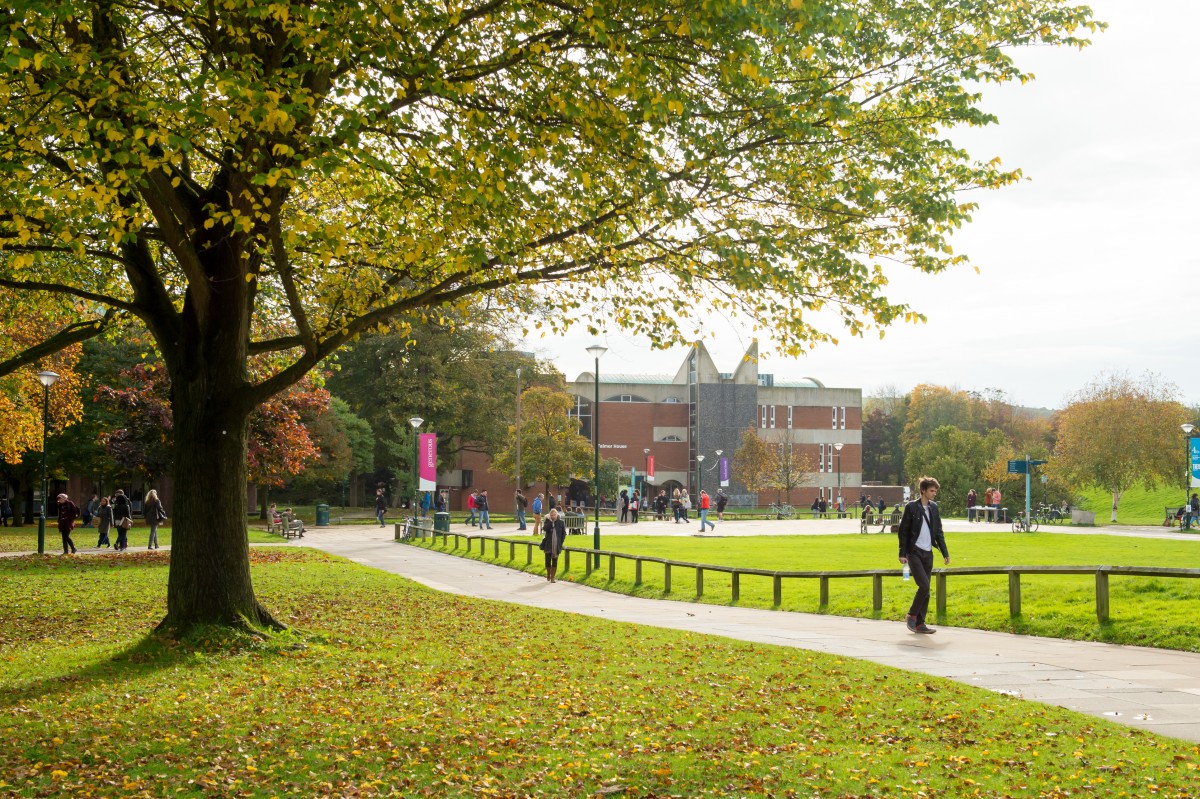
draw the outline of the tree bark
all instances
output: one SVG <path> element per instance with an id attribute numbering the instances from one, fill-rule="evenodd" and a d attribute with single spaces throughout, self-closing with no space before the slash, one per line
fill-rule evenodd
<path id="1" fill-rule="evenodd" d="M 251 581 L 247 529 L 247 469 L 245 459 L 248 415 L 219 400 L 206 402 L 186 397 L 186 392 L 175 391 L 174 428 L 176 450 L 185 456 L 176 458 L 171 566 L 168 584 L 167 615 L 160 627 L 181 632 L 199 624 L 218 624 L 251 628 L 280 626 L 257 601 Z"/>

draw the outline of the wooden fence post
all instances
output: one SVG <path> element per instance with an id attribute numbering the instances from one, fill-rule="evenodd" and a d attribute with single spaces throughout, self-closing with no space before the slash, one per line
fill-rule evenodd
<path id="1" fill-rule="evenodd" d="M 1020 573 L 1016 571 L 1009 571 L 1009 596 L 1010 616 L 1014 618 L 1021 614 L 1021 596 Z"/>
<path id="2" fill-rule="evenodd" d="M 936 589 L 937 593 L 936 604 L 937 617 L 945 617 L 947 610 L 947 577 L 945 573 L 939 572 L 936 576 Z"/>
<path id="3" fill-rule="evenodd" d="M 570 569 L 570 556 L 571 554 L 569 550 L 565 550 L 562 552 L 563 562 L 563 571 L 567 573 Z"/>
<path id="4" fill-rule="evenodd" d="M 774 607 L 778 607 L 781 605 L 782 587 L 782 578 L 776 574 L 773 578 L 773 599 Z"/>
<path id="5" fill-rule="evenodd" d="M 823 609 L 828 606 L 829 588 L 829 577 L 822 575 L 819 579 L 819 608 Z"/>
<path id="6" fill-rule="evenodd" d="M 731 573 L 732 583 L 732 602 L 737 603 L 740 598 L 740 573 L 736 571 Z"/>
<path id="7" fill-rule="evenodd" d="M 1108 572 L 1102 569 L 1096 571 L 1095 577 L 1096 585 L 1096 612 L 1099 623 L 1104 623 L 1108 621 L 1110 612 L 1109 601 L 1109 587 Z"/>
<path id="8" fill-rule="evenodd" d="M 643 576 L 642 574 L 643 562 L 641 558 L 635 558 L 635 586 L 639 586 L 642 584 Z"/>
<path id="9" fill-rule="evenodd" d="M 592 558 L 589 552 L 589 556 L 585 556 L 585 578 L 590 577 L 592 570 L 593 566 L 593 562 Z M 598 566 L 598 561 L 596 565 Z"/>
<path id="10" fill-rule="evenodd" d="M 883 574 L 876 574 L 872 576 L 873 592 L 873 610 L 878 613 L 882 611 L 883 597 Z"/>
<path id="11" fill-rule="evenodd" d="M 616 556 L 611 554 L 610 553 L 609 558 L 608 580 L 611 582 L 615 580 L 615 570 Z"/>
<path id="12" fill-rule="evenodd" d="M 526 542 L 527 552 L 527 557 L 526 564 L 527 566 L 532 564 L 532 554 L 533 546 L 531 542 Z"/>
<path id="13" fill-rule="evenodd" d="M 664 564 L 664 594 L 671 594 L 671 565 L 669 562 Z"/>
<path id="14" fill-rule="evenodd" d="M 703 569 L 699 565 L 696 569 L 696 597 L 699 598 L 703 596 L 704 586 L 704 580 Z"/>

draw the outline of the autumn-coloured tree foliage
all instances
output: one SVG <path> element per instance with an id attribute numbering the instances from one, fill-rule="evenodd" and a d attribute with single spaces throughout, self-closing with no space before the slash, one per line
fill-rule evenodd
<path id="1" fill-rule="evenodd" d="M 25 365 L 6 371 L 0 369 L 0 445 L 0 459 L 11 464 L 20 462 L 25 452 L 41 452 L 42 445 L 44 404 L 48 398 L 51 430 L 68 426 L 80 417 L 81 406 L 77 376 L 74 371 L 82 350 L 79 344 L 71 345 L 46 353 L 37 366 Z M 23 304 L 15 292 L 0 289 L 0 366 L 5 366 L 25 351 L 36 346 L 71 322 L 71 310 L 53 302 Z M 48 396 L 35 374 L 42 369 L 54 372 L 61 376 Z"/>
<path id="2" fill-rule="evenodd" d="M 125 426 L 101 434 L 101 443 L 118 466 L 153 483 L 171 471 L 175 455 L 172 449 L 172 416 L 170 404 L 170 379 L 161 364 L 138 364 L 120 374 L 123 387 L 100 386 L 97 399 L 120 413 L 126 422 Z M 321 456 L 306 423 L 329 408 L 330 396 L 326 390 L 317 387 L 307 378 L 257 407 L 250 418 L 247 454 L 248 479 L 259 485 L 282 486 L 287 478 L 301 473 L 306 464 Z"/>
<path id="3" fill-rule="evenodd" d="M 1102 488 L 1112 495 L 1111 521 L 1116 522 L 1121 495 L 1136 484 L 1153 490 L 1159 483 L 1183 485 L 1187 471 L 1181 425 L 1189 419 L 1189 413 L 1178 400 L 1178 389 L 1150 373 L 1135 379 L 1122 375 L 1103 375 L 1073 396 L 1066 408 L 1057 415 L 1057 443 L 1047 466 L 1049 475 L 1059 484 Z"/>
<path id="4" fill-rule="evenodd" d="M 606 302 L 605 320 L 651 333 L 665 346 L 692 333 L 691 314 L 730 307 L 769 325 L 790 352 L 833 334 L 816 327 L 811 311 L 833 309 L 853 333 L 916 314 L 884 297 L 883 258 L 932 273 L 964 261 L 947 240 L 973 210 L 960 190 L 1003 187 L 1018 174 L 956 148 L 945 133 L 952 124 L 987 124 L 976 85 L 1027 78 L 1008 54 L 1012 45 L 1083 44 L 1091 12 L 1062 0 L 912 4 L 860 0 L 797 2 L 718 0 L 622 2 L 357 3 L 233 0 L 214 5 L 140 0 L 14 0 L 0 11 L 5 36 L 0 85 L 0 285 L 25 293 L 59 294 L 81 302 L 80 319 L 16 362 L 18 366 L 133 315 L 151 332 L 171 378 L 178 492 L 165 626 L 178 629 L 198 623 L 275 624 L 253 594 L 245 535 L 245 457 L 249 413 L 352 339 L 401 315 L 438 317 L 444 307 L 533 305 L 556 330 L 584 303 Z M 281 368 L 263 377 L 251 374 L 252 355 L 277 355 Z M 285 322 L 287 333 L 260 337 L 266 320 Z M 557 283 L 532 293 L 523 284 Z"/>

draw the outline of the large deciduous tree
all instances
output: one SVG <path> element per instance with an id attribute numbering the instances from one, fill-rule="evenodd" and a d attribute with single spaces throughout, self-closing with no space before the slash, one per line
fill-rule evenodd
<path id="1" fill-rule="evenodd" d="M 522 392 L 520 439 L 523 481 L 544 483 L 546 494 L 550 494 L 552 486 L 566 485 L 570 478 L 590 475 L 594 469 L 593 446 L 579 431 L 579 421 L 569 416 L 573 403 L 571 396 L 563 389 L 546 386 L 536 386 Z M 515 474 L 517 439 L 517 426 L 513 424 L 508 427 L 509 439 L 505 446 L 497 452 L 492 464 L 494 470 L 504 474 Z"/>
<path id="2" fill-rule="evenodd" d="M 1111 521 L 1116 522 L 1120 498 L 1129 488 L 1140 484 L 1151 490 L 1161 482 L 1175 484 L 1186 471 L 1180 425 L 1189 420 L 1189 411 L 1177 400 L 1177 388 L 1149 374 L 1135 380 L 1125 375 L 1104 375 L 1076 394 L 1057 417 L 1058 440 L 1047 467 L 1048 474 L 1058 484 L 1101 488 L 1112 494 Z"/>
<path id="3" fill-rule="evenodd" d="M 777 480 L 780 472 L 779 449 L 765 441 L 759 436 L 755 427 L 747 427 L 742 433 L 739 445 L 734 453 L 732 463 L 734 478 L 745 485 L 755 497 L 764 490 L 777 487 Z"/>
<path id="4" fill-rule="evenodd" d="M 1002 187 L 1018 175 L 953 146 L 947 127 L 990 122 L 974 86 L 1027 78 L 1005 50 L 1014 45 L 1081 43 L 1091 10 L 1059 0 L 955 2 L 664 0 L 598 2 L 360 3 L 236 0 L 216 4 L 118 0 L 16 0 L 0 10 L 5 37 L 0 84 L 0 286 L 78 299 L 81 317 L 18 360 L 18 366 L 93 334 L 114 314 L 137 317 L 151 331 L 171 377 L 177 495 L 165 627 L 184 628 L 197 623 L 274 624 L 252 590 L 245 530 L 245 452 L 249 413 L 351 340 L 403 314 L 438 316 L 446 306 L 499 313 L 521 301 L 555 330 L 571 321 L 562 309 L 607 302 L 604 319 L 654 334 L 664 344 L 691 334 L 690 311 L 733 307 L 772 327 L 788 352 L 834 334 L 816 326 L 813 310 L 833 309 L 853 333 L 916 314 L 886 299 L 881 263 L 898 260 L 930 273 L 964 261 L 947 240 L 972 212 L 961 190 Z M 263 352 L 277 355 L 274 373 L 254 375 L 248 359 Z M 625 275 L 636 275 L 644 290 L 624 291 Z M 532 294 L 522 284 L 563 283 Z"/>

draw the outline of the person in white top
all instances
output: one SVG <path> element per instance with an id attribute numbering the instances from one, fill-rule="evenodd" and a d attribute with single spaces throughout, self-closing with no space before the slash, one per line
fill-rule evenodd
<path id="1" fill-rule="evenodd" d="M 936 631 L 925 624 L 930 596 L 930 582 L 933 565 L 933 547 L 937 547 L 943 555 L 945 565 L 949 565 L 950 559 L 944 536 L 939 509 L 934 500 L 940 487 L 936 479 L 924 476 L 919 483 L 920 497 L 906 504 L 899 528 L 899 562 L 909 566 L 917 590 L 906 618 L 906 624 L 909 630 L 916 633 L 931 634 Z"/>

